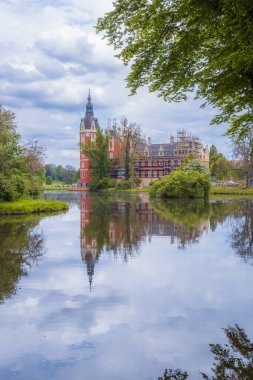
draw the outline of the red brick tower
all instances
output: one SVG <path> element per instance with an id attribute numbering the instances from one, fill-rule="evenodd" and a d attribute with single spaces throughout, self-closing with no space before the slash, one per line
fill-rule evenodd
<path id="1" fill-rule="evenodd" d="M 86 110 L 85 117 L 81 119 L 80 128 L 80 186 L 84 189 L 88 190 L 91 180 L 91 170 L 89 167 L 89 160 L 86 155 L 82 153 L 82 144 L 87 145 L 88 141 L 96 141 L 96 133 L 99 125 L 98 120 L 94 117 L 93 106 L 91 102 L 90 90 L 88 96 L 88 101 L 86 105 Z"/>

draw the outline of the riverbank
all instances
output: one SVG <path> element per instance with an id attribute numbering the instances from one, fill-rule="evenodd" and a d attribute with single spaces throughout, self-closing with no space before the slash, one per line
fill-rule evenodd
<path id="1" fill-rule="evenodd" d="M 68 209 L 67 203 L 59 201 L 39 199 L 35 200 L 25 199 L 11 202 L 0 202 L 0 216 L 9 215 L 34 214 L 32 213 L 45 213 L 57 211 L 63 211 Z"/>
<path id="2" fill-rule="evenodd" d="M 251 196 L 249 195 L 253 196 L 253 188 L 251 187 L 242 189 L 237 187 L 233 187 L 217 186 L 211 186 L 210 193 L 210 194 L 219 195 L 227 194 L 228 195 L 239 195 L 246 196 L 244 195 Z"/>

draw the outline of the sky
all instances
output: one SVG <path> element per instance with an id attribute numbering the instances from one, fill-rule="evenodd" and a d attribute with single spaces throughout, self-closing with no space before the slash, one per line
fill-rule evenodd
<path id="1" fill-rule="evenodd" d="M 81 0 L 0 0 L 0 57 L 0 103 L 3 107 L 13 110 L 16 115 L 18 130 L 24 142 L 28 139 L 35 139 L 46 148 L 47 158 L 44 162 L 65 165 L 69 164 L 79 168 L 79 149 L 78 145 L 80 120 L 84 115 L 88 92 L 90 88 L 95 114 L 102 128 L 106 128 L 109 120 L 125 117 L 139 125 L 146 137 L 151 137 L 153 143 L 168 142 L 171 135 L 175 135 L 179 129 L 184 129 L 188 132 L 199 137 L 204 144 L 215 144 L 220 151 L 228 155 L 229 149 L 227 141 L 223 135 L 227 126 L 210 126 L 209 123 L 215 114 L 214 110 L 210 108 L 200 109 L 201 102 L 193 100 L 191 95 L 188 101 L 180 103 L 166 103 L 154 93 L 149 93 L 148 88 L 141 88 L 135 96 L 130 96 L 125 80 L 130 68 L 124 66 L 115 56 L 115 52 L 95 31 L 96 20 L 112 9 L 112 0 L 93 1 Z"/>

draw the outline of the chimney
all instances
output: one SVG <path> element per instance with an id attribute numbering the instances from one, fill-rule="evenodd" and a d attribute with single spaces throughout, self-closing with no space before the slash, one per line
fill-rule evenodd
<path id="1" fill-rule="evenodd" d="M 147 140 L 147 144 L 150 146 L 152 143 L 151 137 L 148 137 Z"/>
<path id="2" fill-rule="evenodd" d="M 174 136 L 170 136 L 170 143 L 174 143 Z"/>

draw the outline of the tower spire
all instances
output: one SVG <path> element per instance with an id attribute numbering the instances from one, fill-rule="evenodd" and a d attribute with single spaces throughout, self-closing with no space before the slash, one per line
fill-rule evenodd
<path id="1" fill-rule="evenodd" d="M 89 88 L 88 95 L 88 101 L 86 105 L 86 112 L 85 116 L 88 117 L 93 117 L 94 115 L 93 108 L 93 104 L 92 106 L 91 99 L 90 90 Z"/>

